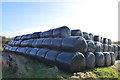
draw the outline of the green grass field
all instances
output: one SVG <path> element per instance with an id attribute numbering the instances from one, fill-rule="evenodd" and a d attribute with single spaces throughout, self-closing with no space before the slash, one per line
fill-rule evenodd
<path id="1" fill-rule="evenodd" d="M 94 78 L 92 79 L 97 78 L 118 78 L 118 73 L 120 76 L 120 72 L 117 71 L 119 70 L 115 68 L 118 66 L 117 63 L 114 67 L 112 66 L 108 67 L 96 68 L 88 70 L 82 72 L 74 73 L 69 73 L 61 71 L 56 67 L 50 67 L 43 64 L 34 59 L 31 59 L 31 57 L 26 57 L 21 55 L 11 54 L 14 59 L 15 59 L 17 63 L 17 67 L 10 68 L 10 70 L 7 66 L 3 66 L 3 77 L 6 78 L 57 78 L 63 80 L 73 80 L 74 78 L 78 79 L 83 78 Z M 9 54 L 11 53 L 3 53 L 3 56 L 7 56 L 5 55 Z M 120 64 L 120 62 L 118 63 L 119 64 Z"/>

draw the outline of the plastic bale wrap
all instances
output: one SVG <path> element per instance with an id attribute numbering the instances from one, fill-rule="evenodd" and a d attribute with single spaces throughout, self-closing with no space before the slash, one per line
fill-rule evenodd
<path id="1" fill-rule="evenodd" d="M 115 53 L 115 57 L 117 61 L 118 58 L 118 51 L 113 52 Z"/>
<path id="2" fill-rule="evenodd" d="M 59 53 L 60 55 L 60 51 L 59 51 L 52 50 L 48 51 L 45 57 L 45 63 L 50 66 L 55 66 L 56 64 L 56 59 L 58 55 Z"/>
<path id="3" fill-rule="evenodd" d="M 100 42 L 100 36 L 98 35 L 94 35 L 94 41 Z"/>
<path id="4" fill-rule="evenodd" d="M 83 34 L 81 30 L 77 29 L 78 30 L 71 30 L 71 36 L 83 36 Z"/>
<path id="5" fill-rule="evenodd" d="M 96 67 L 95 66 L 95 55 L 91 52 L 88 52 L 84 53 L 84 55 L 86 59 L 86 68 L 89 69 Z"/>
<path id="6" fill-rule="evenodd" d="M 86 40 L 88 47 L 87 48 L 87 52 L 95 52 L 96 47 L 94 41 L 90 40 Z"/>
<path id="7" fill-rule="evenodd" d="M 45 38 L 42 43 L 42 46 L 45 48 L 51 48 L 51 43 L 52 39 L 55 39 L 53 38 Z"/>
<path id="8" fill-rule="evenodd" d="M 118 51 L 120 51 L 120 45 L 118 45 Z"/>
<path id="9" fill-rule="evenodd" d="M 83 71 L 85 69 L 86 65 L 86 60 L 83 54 L 79 52 L 62 52 L 57 56 L 56 60 L 57 66 L 59 69 L 65 70 L 63 71 L 74 72 Z"/>
<path id="10" fill-rule="evenodd" d="M 32 48 L 32 49 L 29 53 L 30 56 L 34 58 L 36 58 L 36 55 L 39 50 L 39 48 Z"/>
<path id="11" fill-rule="evenodd" d="M 49 50 L 50 52 L 50 50 L 45 48 L 41 48 L 37 53 L 36 56 L 36 60 L 37 58 L 40 62 L 44 62 L 45 58 L 46 55 Z"/>
<path id="12" fill-rule="evenodd" d="M 103 39 L 104 38 L 100 37 L 100 42 L 103 43 Z"/>
<path id="13" fill-rule="evenodd" d="M 16 52 L 16 51 L 18 47 L 13 47 L 12 50 L 12 52 Z"/>
<path id="14" fill-rule="evenodd" d="M 120 51 L 118 51 L 118 58 L 120 61 Z"/>
<path id="15" fill-rule="evenodd" d="M 30 54 L 30 51 L 34 48 L 30 48 L 30 47 L 26 50 L 25 54 L 28 55 Z"/>
<path id="16" fill-rule="evenodd" d="M 111 65 L 114 65 L 116 60 L 115 57 L 115 56 L 114 52 L 109 52 L 111 56 Z"/>
<path id="17" fill-rule="evenodd" d="M 29 39 L 27 43 L 28 46 L 26 47 L 32 47 L 32 43 L 34 42 L 34 39 Z"/>
<path id="18" fill-rule="evenodd" d="M 112 43 L 111 39 L 108 39 L 108 45 L 111 45 Z"/>
<path id="19" fill-rule="evenodd" d="M 95 55 L 95 63 L 96 67 L 103 67 L 104 65 L 104 54 L 101 52 L 96 52 Z"/>
<path id="20" fill-rule="evenodd" d="M 82 37 L 80 36 L 81 37 L 72 36 L 70 37 L 65 37 L 62 41 L 62 50 L 65 51 L 70 51 L 75 52 L 73 51 L 86 52 L 87 51 L 87 47 L 88 47 L 86 40 Z"/>
<path id="21" fill-rule="evenodd" d="M 111 56 L 109 52 L 103 52 L 105 58 L 104 63 L 105 61 L 105 66 L 110 66 L 111 64 Z"/>
<path id="22" fill-rule="evenodd" d="M 108 52 L 108 45 L 107 44 L 103 44 L 103 52 Z"/>
<path id="23" fill-rule="evenodd" d="M 112 52 L 112 45 L 108 45 L 108 52 Z"/>
<path id="24" fill-rule="evenodd" d="M 51 45 L 52 45 L 51 48 L 57 50 L 62 50 L 62 42 L 63 38 L 54 38 L 53 40 L 52 38 Z"/>
<path id="25" fill-rule="evenodd" d="M 89 34 L 87 32 L 83 32 L 83 36 L 86 40 L 90 40 Z"/>
<path id="26" fill-rule="evenodd" d="M 37 40 L 39 39 L 34 39 L 34 40 L 31 44 L 32 47 L 35 48 L 36 48 Z"/>
<path id="27" fill-rule="evenodd" d="M 116 51 L 118 51 L 118 46 L 117 45 L 113 45 L 114 49 L 114 53 Z"/>
<path id="28" fill-rule="evenodd" d="M 45 32 L 45 37 L 48 38 L 54 37 L 53 36 L 53 30 L 55 29 L 50 29 L 52 30 L 49 30 Z"/>
<path id="29" fill-rule="evenodd" d="M 44 46 L 42 44 L 45 38 L 39 38 L 38 40 L 37 38 L 35 45 L 34 43 L 34 47 L 41 48 Z"/>
<path id="30" fill-rule="evenodd" d="M 71 36 L 71 32 L 69 28 L 66 26 L 62 26 L 64 27 L 60 27 L 53 30 L 53 37 L 57 37 L 55 38 L 60 37 L 66 37 Z"/>
<path id="31" fill-rule="evenodd" d="M 92 33 L 89 33 L 89 36 L 90 40 L 93 40 L 94 37 Z"/>
<path id="32" fill-rule="evenodd" d="M 108 44 L 108 39 L 107 38 L 103 38 L 103 44 Z"/>
<path id="33" fill-rule="evenodd" d="M 101 52 L 101 43 L 96 41 L 94 42 L 96 47 L 95 52 Z"/>

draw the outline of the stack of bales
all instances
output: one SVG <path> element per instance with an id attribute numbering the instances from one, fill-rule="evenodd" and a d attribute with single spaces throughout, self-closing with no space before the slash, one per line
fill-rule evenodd
<path id="1" fill-rule="evenodd" d="M 120 46 L 115 46 L 111 45 L 111 41 L 110 39 L 105 39 L 97 35 L 93 35 L 92 33 L 83 32 L 80 30 L 79 29 L 75 30 L 71 30 L 66 26 L 62 26 L 64 27 L 61 27 L 42 32 L 36 32 L 32 34 L 29 34 L 20 36 L 16 36 L 13 41 L 8 42 L 8 45 L 4 46 L 4 50 L 6 51 L 10 51 L 14 53 L 28 56 L 32 57 L 50 66 L 57 66 L 59 69 L 70 72 L 74 72 L 83 71 L 83 70 L 92 68 L 97 67 L 101 67 L 106 66 L 113 65 L 115 61 L 120 55 Z M 106 41 L 108 40 L 108 42 Z M 118 54 L 119 52 L 119 55 Z M 120 60 L 120 57 L 119 58 Z"/>

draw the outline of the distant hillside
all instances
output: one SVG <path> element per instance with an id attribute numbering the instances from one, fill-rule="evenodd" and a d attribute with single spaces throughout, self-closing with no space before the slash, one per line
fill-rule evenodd
<path id="1" fill-rule="evenodd" d="M 120 41 L 115 41 L 111 43 L 115 44 L 119 44 L 120 46 Z"/>
<path id="2" fill-rule="evenodd" d="M 4 36 L 0 36 L 0 46 L 2 44 L 3 45 L 7 44 L 7 42 L 12 40 L 12 38 L 8 38 Z"/>

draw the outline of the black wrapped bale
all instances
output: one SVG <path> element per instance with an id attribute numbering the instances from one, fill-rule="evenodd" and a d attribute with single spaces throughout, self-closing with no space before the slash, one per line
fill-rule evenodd
<path id="1" fill-rule="evenodd" d="M 94 41 L 100 42 L 100 36 L 98 35 L 94 35 Z"/>
<path id="2" fill-rule="evenodd" d="M 36 57 L 40 62 L 44 62 L 45 58 L 46 55 L 48 51 L 51 51 L 48 49 L 42 48 L 37 52 Z"/>
<path id="3" fill-rule="evenodd" d="M 41 38 L 37 39 L 35 44 L 31 44 L 35 46 L 33 47 L 41 48 L 44 46 L 42 44 L 45 38 Z"/>
<path id="4" fill-rule="evenodd" d="M 34 39 L 31 39 L 27 40 L 26 44 L 27 42 L 27 47 L 32 47 L 32 43 L 34 42 Z"/>
<path id="5" fill-rule="evenodd" d="M 104 65 L 104 54 L 101 52 L 96 52 L 95 55 L 95 63 L 96 67 L 103 67 Z"/>
<path id="6" fill-rule="evenodd" d="M 15 44 L 15 46 L 20 46 L 23 40 L 18 40 Z"/>
<path id="7" fill-rule="evenodd" d="M 66 37 L 71 36 L 71 32 L 69 28 L 66 26 L 62 26 L 64 27 L 60 27 L 53 30 L 53 37 Z"/>
<path id="8" fill-rule="evenodd" d="M 27 48 L 26 52 L 24 53 L 27 55 L 29 55 L 30 51 L 34 48 L 29 48 L 31 47 Z"/>
<path id="9" fill-rule="evenodd" d="M 108 39 L 108 45 L 111 45 L 112 44 L 111 39 Z"/>
<path id="10" fill-rule="evenodd" d="M 42 43 L 42 46 L 45 48 L 51 48 L 51 42 L 53 38 L 45 38 Z"/>
<path id="11" fill-rule="evenodd" d="M 107 38 L 103 38 L 103 44 L 108 44 L 108 39 Z"/>
<path id="12" fill-rule="evenodd" d="M 86 68 L 89 69 L 96 67 L 95 66 L 95 55 L 91 52 L 88 52 L 84 53 L 84 55 L 86 59 Z"/>
<path id="13" fill-rule="evenodd" d="M 89 34 L 87 32 L 83 32 L 83 36 L 86 40 L 90 40 Z"/>
<path id="14" fill-rule="evenodd" d="M 39 50 L 39 48 L 33 48 L 29 53 L 30 56 L 35 57 L 36 57 L 36 55 Z"/>
<path id="15" fill-rule="evenodd" d="M 37 41 L 39 39 L 34 39 L 34 40 L 31 45 L 33 48 L 36 48 L 37 46 L 36 47 Z"/>
<path id="16" fill-rule="evenodd" d="M 53 40 L 52 38 L 51 45 L 52 45 L 51 48 L 57 50 L 62 50 L 62 42 L 63 38 L 54 38 Z"/>
<path id="17" fill-rule="evenodd" d="M 58 54 L 62 53 L 59 51 L 51 50 L 47 52 L 45 58 L 45 62 L 47 65 L 52 66 L 56 65 L 56 59 L 58 55 Z"/>
<path id="18" fill-rule="evenodd" d="M 118 51 L 118 46 L 117 45 L 113 45 L 114 49 L 114 53 L 116 51 Z"/>
<path id="19" fill-rule="evenodd" d="M 20 45 L 20 46 L 25 47 L 29 46 L 28 45 L 28 40 L 23 40 Z"/>
<path id="20" fill-rule="evenodd" d="M 13 47 L 12 50 L 12 52 L 16 52 L 16 51 L 18 47 Z"/>
<path id="21" fill-rule="evenodd" d="M 88 47 L 87 48 L 87 52 L 95 52 L 96 47 L 94 41 L 90 40 L 86 40 Z"/>
<path id="22" fill-rule="evenodd" d="M 120 51 L 118 51 L 118 58 L 120 61 Z"/>
<path id="23" fill-rule="evenodd" d="M 108 45 L 107 44 L 103 44 L 103 52 L 108 52 Z"/>
<path id="24" fill-rule="evenodd" d="M 70 37 L 65 37 L 62 41 L 62 49 L 65 51 L 73 51 L 86 52 L 87 50 L 87 48 L 88 46 L 86 41 L 83 37 L 79 36 L 81 37 L 72 36 Z"/>
<path id="25" fill-rule="evenodd" d="M 32 35 L 32 39 L 36 39 L 41 37 L 40 36 L 41 32 L 34 32 Z"/>
<path id="26" fill-rule="evenodd" d="M 109 52 L 103 52 L 105 58 L 104 63 L 105 66 L 110 66 L 111 64 L 111 56 Z"/>
<path id="27" fill-rule="evenodd" d="M 32 34 L 27 34 L 27 39 L 32 39 Z"/>
<path id="28" fill-rule="evenodd" d="M 115 59 L 116 61 L 115 56 L 114 52 L 109 52 L 111 56 L 111 65 L 114 65 L 115 63 Z"/>
<path id="29" fill-rule="evenodd" d="M 81 30 L 77 29 L 78 30 L 71 30 L 71 36 L 83 36 L 83 34 Z"/>
<path id="30" fill-rule="evenodd" d="M 101 48 L 100 52 L 103 52 L 103 44 L 101 43 L 100 42 Z"/>
<path id="31" fill-rule="evenodd" d="M 50 29 L 52 30 L 49 30 L 45 32 L 45 37 L 48 38 L 54 37 L 53 36 L 53 30 L 55 29 Z"/>
<path id="32" fill-rule="evenodd" d="M 95 52 L 101 52 L 101 43 L 99 42 L 95 42 L 97 41 L 94 42 L 96 47 Z"/>
<path id="33" fill-rule="evenodd" d="M 57 57 L 56 59 L 57 67 L 60 69 L 70 72 L 74 72 L 83 71 L 85 69 L 86 65 L 86 60 L 83 54 L 79 52 L 61 52 Z"/>
<path id="34" fill-rule="evenodd" d="M 118 58 L 118 51 L 113 52 L 115 53 L 115 57 L 117 61 Z"/>
<path id="35" fill-rule="evenodd" d="M 118 45 L 118 51 L 120 51 L 120 45 Z"/>
<path id="36" fill-rule="evenodd" d="M 103 39 L 104 38 L 100 37 L 100 42 L 103 43 Z"/>
<path id="37" fill-rule="evenodd" d="M 22 36 L 16 36 L 16 40 L 20 40 Z"/>
<path id="38" fill-rule="evenodd" d="M 112 52 L 112 45 L 108 45 L 108 52 Z"/>
<path id="39" fill-rule="evenodd" d="M 29 47 L 25 47 L 21 49 L 21 53 L 25 55 L 26 55 L 26 51 L 30 48 Z"/>
<path id="40" fill-rule="evenodd" d="M 90 40 L 93 40 L 94 37 L 92 33 L 89 33 L 89 36 Z"/>

